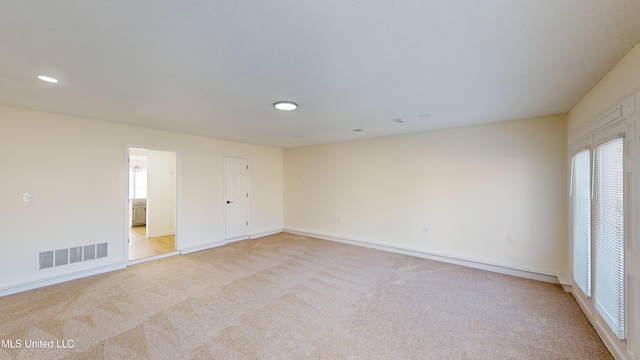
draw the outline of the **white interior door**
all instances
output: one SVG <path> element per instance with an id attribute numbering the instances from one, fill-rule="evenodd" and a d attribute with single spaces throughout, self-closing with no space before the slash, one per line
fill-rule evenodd
<path id="1" fill-rule="evenodd" d="M 245 237 L 248 233 L 248 160 L 244 158 L 226 156 L 225 159 L 225 239 L 227 240 L 241 237 Z"/>

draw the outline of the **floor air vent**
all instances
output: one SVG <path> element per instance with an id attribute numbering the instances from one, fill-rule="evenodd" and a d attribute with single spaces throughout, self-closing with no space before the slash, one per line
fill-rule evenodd
<path id="1" fill-rule="evenodd" d="M 69 264 L 68 263 L 69 253 L 69 249 L 61 249 L 55 251 L 55 267 L 65 265 Z"/>
<path id="2" fill-rule="evenodd" d="M 107 257 L 107 243 L 96 244 L 96 257 L 99 258 Z"/>
<path id="3" fill-rule="evenodd" d="M 74 247 L 69 249 L 69 263 L 74 263 L 83 261 L 82 260 L 82 248 L 83 247 L 79 246 L 78 247 Z"/>
<path id="4" fill-rule="evenodd" d="M 88 245 L 84 246 L 84 261 L 91 260 L 95 259 L 95 245 Z"/>
<path id="5" fill-rule="evenodd" d="M 80 246 L 70 248 L 38 252 L 38 270 L 40 270 L 88 261 L 108 257 L 108 243 L 98 243 L 100 244 L 95 244 Z"/>
<path id="6" fill-rule="evenodd" d="M 39 269 L 53 268 L 54 251 L 46 251 L 44 252 L 39 253 Z"/>

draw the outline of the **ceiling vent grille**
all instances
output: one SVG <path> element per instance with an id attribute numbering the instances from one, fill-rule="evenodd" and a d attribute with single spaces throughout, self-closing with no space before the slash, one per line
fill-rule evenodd
<path id="1" fill-rule="evenodd" d="M 63 249 L 45 251 L 39 252 L 37 261 L 38 265 L 38 270 L 42 270 L 77 263 L 108 257 L 108 243 L 93 244 Z"/>

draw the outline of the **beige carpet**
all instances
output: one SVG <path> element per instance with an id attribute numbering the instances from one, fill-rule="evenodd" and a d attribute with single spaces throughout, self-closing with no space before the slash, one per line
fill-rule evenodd
<path id="1" fill-rule="evenodd" d="M 124 270 L 0 298 L 0 339 L 5 341 L 0 351 L 0 359 L 334 359 L 609 359 L 610 355 L 572 297 L 557 286 L 438 262 L 283 233 L 184 256 L 176 256 L 131 267 Z M 72 342 L 74 348 L 26 348 L 25 340 Z M 22 348 L 9 348 L 6 340 L 23 340 Z"/>

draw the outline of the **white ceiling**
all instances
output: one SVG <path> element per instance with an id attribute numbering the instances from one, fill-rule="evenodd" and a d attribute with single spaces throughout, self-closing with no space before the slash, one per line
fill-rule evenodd
<path id="1" fill-rule="evenodd" d="M 281 1 L 127 0 L 15 0 L 0 3 L 0 103 L 127 124 L 285 148 L 564 113 L 586 94 L 640 39 L 640 0 L 457 0 Z M 271 104 L 280 100 L 294 100 L 300 107 L 294 112 L 276 111 Z M 55 85 L 37 80 L 36 75 L 50 75 L 61 81 Z M 360 127 L 363 132 L 345 133 Z M 404 117 L 404 124 L 392 121 Z"/>

